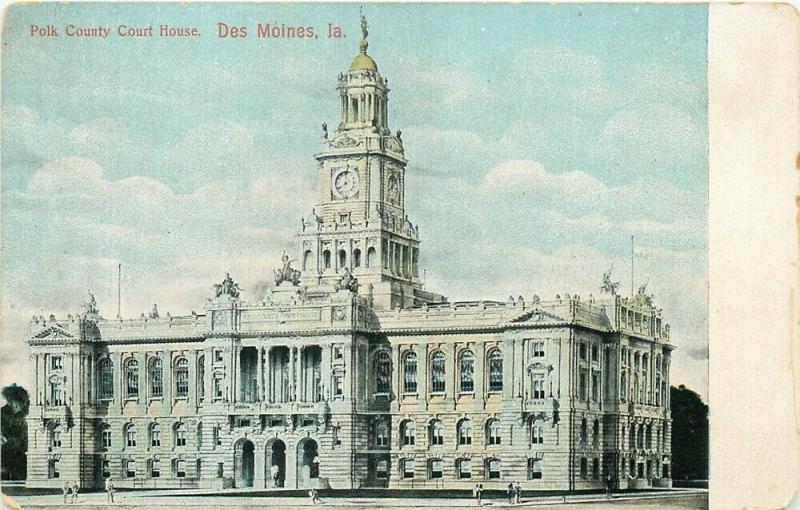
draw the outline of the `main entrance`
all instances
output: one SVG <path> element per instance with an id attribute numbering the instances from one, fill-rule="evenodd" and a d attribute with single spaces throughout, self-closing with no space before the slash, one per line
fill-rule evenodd
<path id="1" fill-rule="evenodd" d="M 234 481 L 235 487 L 252 487 L 254 479 L 254 445 L 252 441 L 244 439 L 237 442 L 235 447 L 234 468 Z"/>
<path id="2" fill-rule="evenodd" d="M 298 472 L 297 480 L 298 482 L 298 488 L 313 487 L 318 487 L 319 471 L 319 465 L 318 446 L 316 441 L 310 438 L 306 438 L 298 444 L 297 450 Z"/>
<path id="3" fill-rule="evenodd" d="M 286 445 L 281 439 L 275 439 L 266 449 L 266 458 L 265 469 L 266 487 L 273 488 L 284 487 L 286 475 Z"/>

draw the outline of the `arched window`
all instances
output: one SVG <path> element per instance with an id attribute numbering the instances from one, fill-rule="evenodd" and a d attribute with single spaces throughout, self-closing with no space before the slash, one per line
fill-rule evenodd
<path id="1" fill-rule="evenodd" d="M 440 393 L 445 391 L 445 356 L 443 352 L 437 351 L 431 356 L 431 391 L 435 393 Z"/>
<path id="2" fill-rule="evenodd" d="M 403 445 L 415 445 L 415 424 L 413 420 L 406 420 L 401 423 L 401 433 L 402 437 Z"/>
<path id="3" fill-rule="evenodd" d="M 467 479 L 471 478 L 471 460 L 467 458 L 456 459 L 456 471 L 458 479 Z"/>
<path id="4" fill-rule="evenodd" d="M 106 357 L 100 361 L 99 368 L 99 399 L 113 399 L 114 395 L 113 382 L 113 363 L 110 358 Z"/>
<path id="5" fill-rule="evenodd" d="M 150 447 L 160 447 L 160 437 L 161 431 L 159 423 L 153 423 L 150 427 L 149 433 L 150 437 Z"/>
<path id="6" fill-rule="evenodd" d="M 361 267 L 361 250 L 357 248 L 353 251 L 352 259 L 353 267 L 357 268 Z"/>
<path id="7" fill-rule="evenodd" d="M 532 419 L 531 422 L 531 444 L 543 444 L 544 442 L 543 438 L 544 424 L 543 420 L 539 419 Z"/>
<path id="8" fill-rule="evenodd" d="M 488 459 L 486 462 L 486 475 L 487 479 L 499 479 L 501 476 L 501 464 L 499 459 Z"/>
<path id="9" fill-rule="evenodd" d="M 429 440 L 429 444 L 433 446 L 436 445 L 444 445 L 443 436 L 443 423 L 439 420 L 435 420 L 430 423 L 429 433 L 430 437 Z"/>
<path id="10" fill-rule="evenodd" d="M 641 449 L 642 448 L 644 448 L 644 425 L 640 424 L 637 429 L 637 447 Z"/>
<path id="11" fill-rule="evenodd" d="M 326 269 L 330 269 L 331 267 L 331 252 L 328 250 L 324 250 L 323 253 L 323 268 Z"/>
<path id="12" fill-rule="evenodd" d="M 620 394 L 620 398 L 622 402 L 624 402 L 628 399 L 626 398 L 627 392 L 627 380 L 626 373 L 623 371 L 621 375 Z"/>
<path id="13" fill-rule="evenodd" d="M 338 268 L 343 268 L 347 266 L 347 254 L 345 250 L 339 250 L 338 255 Z"/>
<path id="14" fill-rule="evenodd" d="M 128 397 L 138 397 L 138 383 L 139 379 L 138 368 L 138 361 L 132 357 L 126 360 L 124 367 L 125 379 L 125 389 L 126 387 L 125 396 Z"/>
<path id="15" fill-rule="evenodd" d="M 648 424 L 646 428 L 645 439 L 645 447 L 649 449 L 652 448 L 652 424 Z"/>
<path id="16" fill-rule="evenodd" d="M 503 365 L 502 352 L 498 349 L 493 349 L 489 354 L 489 392 L 500 392 L 503 388 Z"/>
<path id="17" fill-rule="evenodd" d="M 371 267 L 375 267 L 376 261 L 376 251 L 374 247 L 369 247 L 367 251 L 366 267 L 370 268 Z"/>
<path id="18" fill-rule="evenodd" d="M 416 393 L 417 389 L 417 356 L 415 352 L 409 351 L 404 355 L 403 362 L 403 393 Z"/>
<path id="19" fill-rule="evenodd" d="M 380 351 L 376 356 L 374 365 L 375 381 L 375 394 L 387 394 L 390 392 L 391 378 L 391 363 L 390 354 L 386 351 Z"/>
<path id="20" fill-rule="evenodd" d="M 163 394 L 163 367 L 161 358 L 157 357 L 152 359 L 150 366 L 150 375 L 151 397 L 161 397 Z"/>
<path id="21" fill-rule="evenodd" d="M 312 268 L 313 260 L 313 254 L 311 250 L 307 250 L 304 252 L 302 268 L 303 271 L 307 271 L 311 269 Z"/>
<path id="22" fill-rule="evenodd" d="M 125 433 L 125 447 L 135 447 L 137 443 L 136 432 L 136 428 L 134 424 L 130 424 L 126 426 Z"/>
<path id="23" fill-rule="evenodd" d="M 175 379 L 175 397 L 181 398 L 188 397 L 189 380 L 188 371 L 188 360 L 184 357 L 180 357 L 175 363 L 174 377 Z"/>
<path id="24" fill-rule="evenodd" d="M 203 401 L 205 394 L 205 387 L 204 383 L 205 377 L 204 356 L 201 355 L 198 359 L 197 366 L 197 380 L 196 384 L 197 386 L 198 398 Z"/>
<path id="25" fill-rule="evenodd" d="M 636 428 L 634 423 L 631 423 L 629 433 L 629 448 L 633 450 L 636 446 Z"/>
<path id="26" fill-rule="evenodd" d="M 599 445 L 600 431 L 600 427 L 599 420 L 595 419 L 593 423 L 593 447 L 598 449 Z"/>
<path id="27" fill-rule="evenodd" d="M 174 445 L 179 447 L 186 446 L 187 436 L 187 429 L 186 424 L 182 422 L 177 422 L 174 427 Z"/>
<path id="28" fill-rule="evenodd" d="M 586 417 L 581 420 L 580 431 L 580 445 L 585 446 L 587 441 L 588 435 L 588 429 Z"/>
<path id="29" fill-rule="evenodd" d="M 489 445 L 497 445 L 501 444 L 501 430 L 500 423 L 497 419 L 493 419 L 488 421 L 486 428 L 487 439 L 486 443 Z"/>
<path id="30" fill-rule="evenodd" d="M 103 448 L 107 448 L 111 447 L 112 441 L 112 433 L 110 425 L 108 423 L 104 423 L 100 426 L 101 438 L 101 443 Z"/>
<path id="31" fill-rule="evenodd" d="M 385 421 L 379 421 L 375 426 L 375 447 L 385 447 L 389 446 L 389 427 Z"/>
<path id="32" fill-rule="evenodd" d="M 473 352 L 469 350 L 462 351 L 460 362 L 460 392 L 474 392 L 474 356 Z"/>
<path id="33" fill-rule="evenodd" d="M 472 444 L 471 423 L 469 419 L 462 419 L 457 426 L 457 431 L 458 441 L 460 445 L 468 445 Z"/>

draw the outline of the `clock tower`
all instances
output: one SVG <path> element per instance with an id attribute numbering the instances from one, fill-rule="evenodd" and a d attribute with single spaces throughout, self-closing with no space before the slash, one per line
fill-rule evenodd
<path id="1" fill-rule="evenodd" d="M 423 290 L 419 266 L 419 229 L 409 221 L 405 209 L 405 179 L 406 161 L 400 132 L 392 134 L 388 126 L 388 81 L 379 74 L 377 65 L 367 52 L 367 22 L 362 14 L 360 50 L 347 71 L 339 74 L 337 88 L 340 107 L 340 122 L 333 133 L 328 133 L 327 124 L 323 125 L 322 151 L 316 155 L 319 181 L 319 195 L 318 202 L 309 218 L 304 218 L 300 233 L 302 282 L 308 286 L 334 284 L 348 271 L 358 280 L 360 294 L 372 296 L 375 307 L 394 308 L 429 302 L 444 302 L 444 297 Z"/>

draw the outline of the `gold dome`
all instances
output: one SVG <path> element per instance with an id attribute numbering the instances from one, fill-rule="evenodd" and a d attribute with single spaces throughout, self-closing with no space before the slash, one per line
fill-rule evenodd
<path id="1" fill-rule="evenodd" d="M 354 59 L 350 67 L 350 71 L 361 70 L 366 70 L 377 71 L 377 65 L 373 59 L 368 55 L 364 52 L 365 53 L 359 53 Z"/>

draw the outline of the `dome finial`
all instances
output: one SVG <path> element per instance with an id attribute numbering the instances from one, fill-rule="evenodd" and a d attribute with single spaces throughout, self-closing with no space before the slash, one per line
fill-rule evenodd
<path id="1" fill-rule="evenodd" d="M 361 19 L 361 24 L 362 38 L 360 41 L 359 45 L 361 53 L 366 54 L 368 46 L 367 38 L 368 34 L 368 24 L 366 19 L 363 13 L 363 5 L 360 9 Z"/>

